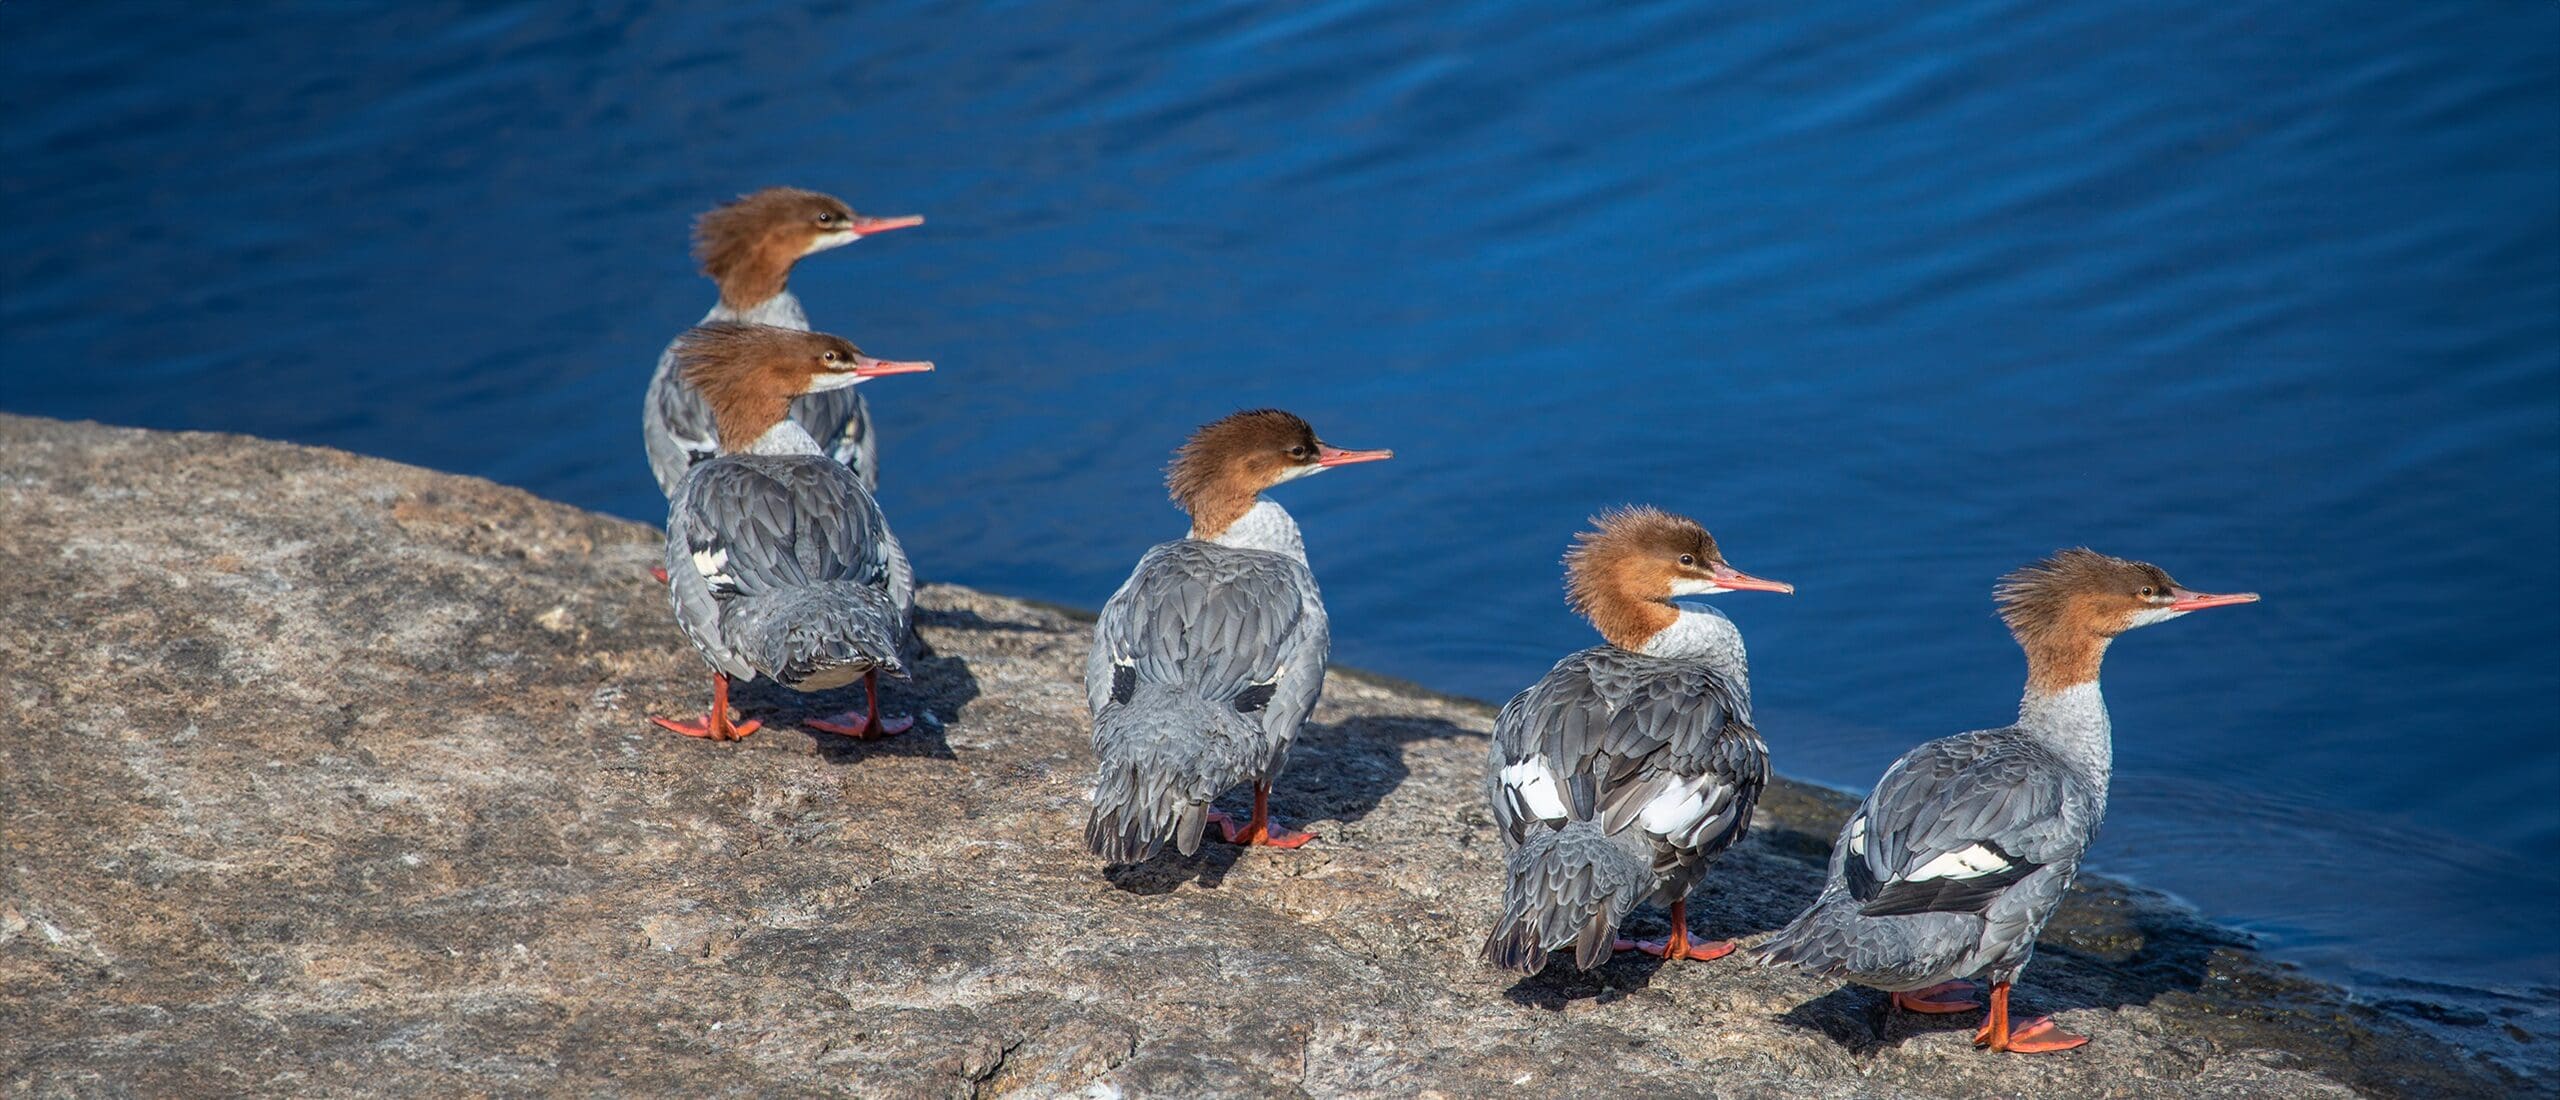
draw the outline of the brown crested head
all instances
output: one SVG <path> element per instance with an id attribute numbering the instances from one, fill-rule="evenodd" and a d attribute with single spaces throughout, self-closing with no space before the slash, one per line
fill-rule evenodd
<path id="1" fill-rule="evenodd" d="M 1237 412 L 1198 428 L 1176 454 L 1166 476 L 1169 496 L 1193 518 L 1193 536 L 1213 539 L 1253 507 L 1254 498 L 1273 485 L 1333 467 L 1390 458 L 1392 451 L 1352 451 L 1325 444 L 1304 419 L 1276 408 Z"/>
<path id="2" fill-rule="evenodd" d="M 782 292 L 793 264 L 806 255 L 847 244 L 863 236 L 922 223 L 921 217 L 883 218 L 861 216 L 841 200 L 824 193 L 777 186 L 750 193 L 698 216 L 694 228 L 694 254 L 705 274 L 720 284 L 723 303 L 733 309 L 747 309 Z"/>
<path id="3" fill-rule="evenodd" d="M 1593 529 L 1579 533 L 1565 557 L 1567 602 L 1615 646 L 1635 651 L 1678 618 L 1670 602 L 1674 597 L 1743 590 L 1791 593 L 1793 586 L 1744 574 L 1725 560 L 1714 538 L 1697 521 L 1647 506 L 1625 506 L 1592 517 Z"/>
<path id="4" fill-rule="evenodd" d="M 2003 576 L 1994 593 L 2000 615 L 2029 657 L 2031 688 L 2047 692 L 2096 679 L 2106 644 L 2120 633 L 2203 609 L 2257 601 L 2255 593 L 2213 594 L 2187 590 L 2156 565 L 2101 554 L 2086 548 L 2074 547 Z"/>
<path id="5" fill-rule="evenodd" d="M 710 322 L 681 335 L 673 348 L 680 376 L 702 394 L 714 415 L 724 452 L 745 449 L 787 415 L 790 400 L 800 395 L 842 388 L 879 375 L 931 370 L 932 363 L 884 361 L 867 356 L 846 339 L 828 334 L 737 322 Z"/>

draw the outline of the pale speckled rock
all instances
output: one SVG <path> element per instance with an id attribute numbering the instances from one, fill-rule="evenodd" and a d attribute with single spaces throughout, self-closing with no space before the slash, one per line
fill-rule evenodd
<path id="1" fill-rule="evenodd" d="M 751 687 L 740 699 L 768 728 L 742 744 L 714 745 L 661 733 L 644 716 L 699 711 L 707 683 L 645 570 L 659 554 L 656 532 L 485 483 L 322 450 L 216 435 L 150 433 L 0 416 L 0 706 L 0 1089 L 14 1095 L 513 1094 L 968 1096 L 1420 1095 L 1983 1096 L 2497 1095 L 2546 1087 L 2428 1044 L 2409 1026 L 2272 968 L 2154 897 L 2094 883 L 2056 926 L 2020 1000 L 2097 1037 L 2089 1049 L 2033 1059 L 1975 1053 L 1969 1017 L 1923 1023 L 1885 1012 L 1878 996 L 1730 961 L 1665 971 L 1641 956 L 1518 983 L 1473 958 L 1497 904 L 1499 848 L 1477 800 L 1486 707 L 1338 674 L 1276 798 L 1277 813 L 1324 836 L 1295 854 L 1225 849 L 1106 877 L 1078 848 L 1089 763 L 1078 673 L 1088 628 L 1072 614 L 941 585 L 924 592 L 923 632 L 936 652 L 891 699 L 941 719 L 877 745 L 803 733 L 793 721 L 846 703 Z M 1840 798 L 1782 783 L 1758 832 L 1707 879 L 1698 919 L 1716 933 L 1768 931 L 1810 896 Z"/>

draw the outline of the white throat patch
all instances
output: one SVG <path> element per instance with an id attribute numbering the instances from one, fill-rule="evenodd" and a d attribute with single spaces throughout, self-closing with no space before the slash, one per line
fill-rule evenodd
<path id="1" fill-rule="evenodd" d="M 800 393 L 806 395 L 845 389 L 867 380 L 865 377 L 850 371 L 841 372 L 821 372 L 813 376 L 810 382 Z"/>
<path id="2" fill-rule="evenodd" d="M 804 250 L 804 256 L 848 245 L 859 239 L 861 235 L 849 230 L 837 230 L 819 234 Z"/>
<path id="3" fill-rule="evenodd" d="M 2137 628 L 2171 620 L 2190 613 L 2182 610 L 2173 610 L 2167 607 L 2156 607 L 2135 613 L 2128 620 L 2127 629 Z"/>

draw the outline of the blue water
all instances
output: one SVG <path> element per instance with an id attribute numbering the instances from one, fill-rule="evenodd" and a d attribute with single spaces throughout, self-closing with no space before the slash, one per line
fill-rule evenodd
<path id="1" fill-rule="evenodd" d="M 1692 6 L 1032 4 L 971 13 L 912 5 L 627 5 L 583 15 L 474 5 L 331 5 L 288 16 L 203 5 L 0 5 L 0 408 L 285 437 L 486 476 L 638 519 L 663 517 L 636 440 L 640 391 L 660 346 L 710 303 L 683 250 L 688 217 L 714 199 L 773 182 L 819 187 L 929 225 L 808 262 L 794 282 L 817 321 L 884 355 L 937 359 L 943 372 L 870 387 L 886 425 L 884 502 L 927 576 L 1095 607 L 1147 544 L 1180 533 L 1157 470 L 1190 425 L 1243 405 L 1283 404 L 1343 445 L 1396 447 L 1398 460 L 1287 487 L 1334 612 L 1337 660 L 1496 700 L 1592 637 L 1559 603 L 1556 556 L 1586 513 L 1636 499 L 1700 516 L 1742 567 L 1799 584 L 1798 597 L 1724 596 L 1752 643 L 1760 718 L 1782 771 L 1859 789 L 1912 742 L 2008 719 L 2022 670 L 1986 596 L 2000 572 L 2065 544 L 2152 559 L 2195 588 L 2261 590 L 2267 601 L 2130 635 L 2107 667 L 2119 735 L 2115 807 L 2094 859 L 2261 934 L 2270 950 L 2382 997 L 2417 979 L 2521 992 L 2560 985 L 2560 641 L 2560 8 L 2548 4 L 2018 3 L 1694 10 Z"/>

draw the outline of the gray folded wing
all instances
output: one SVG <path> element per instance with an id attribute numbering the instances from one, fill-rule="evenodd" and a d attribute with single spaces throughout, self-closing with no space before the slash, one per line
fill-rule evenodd
<path id="1" fill-rule="evenodd" d="M 644 400 L 643 442 L 651 470 L 665 495 L 672 499 L 690 466 L 720 454 L 717 431 L 710 409 L 697 390 L 678 376 L 674 357 L 675 346 L 672 342 L 662 354 Z"/>
<path id="2" fill-rule="evenodd" d="M 1567 821 L 1595 820 L 1612 836 L 1636 824 L 1676 852 L 1665 857 L 1701 858 L 1740 840 L 1767 779 L 1766 747 L 1750 724 L 1748 688 L 1702 663 L 1650 657 L 1600 645 L 1569 656 L 1505 707 L 1497 722 L 1491 783 L 1496 819 L 1515 843 L 1536 819 L 1555 827 Z M 1540 814 L 1528 782 L 1542 768 L 1564 815 Z"/>
<path id="3" fill-rule="evenodd" d="M 2031 739 L 2003 730 L 1966 734 L 1925 743 L 1895 762 L 1844 828 L 1834 853 L 1835 876 L 1867 917 L 1931 912 L 1981 913 L 2012 887 L 2049 865 L 2075 866 L 2096 825 L 2096 792 L 2076 773 Z"/>
<path id="4" fill-rule="evenodd" d="M 1318 700 L 1329 650 L 1329 626 L 1318 588 L 1304 563 L 1283 555 L 1187 539 L 1153 547 L 1103 610 L 1087 669 L 1088 700 L 1097 714 L 1118 695 L 1124 703 L 1140 682 L 1176 688 L 1193 697 L 1231 707 L 1261 732 L 1273 767 Z"/>
<path id="5" fill-rule="evenodd" d="M 680 626 L 714 668 L 746 680 L 762 673 L 794 686 L 831 669 L 869 667 L 897 673 L 908 627 L 912 583 L 877 505 L 847 468 L 817 456 L 726 455 L 700 463 L 687 473 L 671 506 L 666 555 L 670 593 Z"/>
<path id="6" fill-rule="evenodd" d="M 867 490 L 877 491 L 877 442 L 865 399 L 858 386 L 797 397 L 790 406 L 790 417 L 807 431 L 830 456 L 853 471 Z"/>

